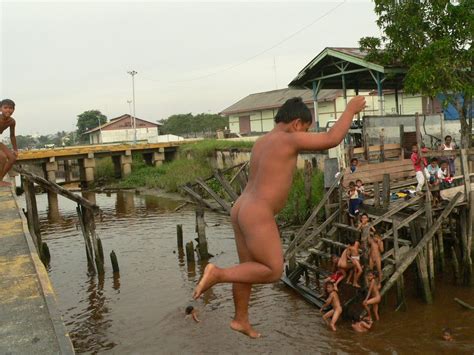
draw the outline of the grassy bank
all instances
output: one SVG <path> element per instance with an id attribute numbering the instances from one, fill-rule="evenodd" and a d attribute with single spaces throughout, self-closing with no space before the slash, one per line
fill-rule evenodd
<path id="1" fill-rule="evenodd" d="M 151 188 L 159 188 L 169 192 L 179 192 L 179 187 L 198 178 L 204 178 L 212 175 L 213 169 L 210 162 L 214 156 L 216 149 L 249 149 L 253 146 L 253 142 L 242 142 L 207 140 L 179 146 L 178 154 L 176 159 L 159 167 L 146 166 L 141 155 L 133 155 L 132 173 L 124 179 L 119 181 L 114 179 L 114 168 L 110 158 L 99 159 L 96 164 L 96 180 L 115 187 L 128 188 L 136 188 L 140 187 Z M 302 223 L 310 213 L 310 208 L 307 204 L 305 196 L 303 176 L 302 172 L 298 171 L 295 176 L 286 207 L 280 213 L 280 219 L 289 222 Z M 311 205 L 314 206 L 322 198 L 323 190 L 323 172 L 315 172 L 312 182 L 312 192 Z M 217 193 L 224 194 L 219 184 L 211 180 L 209 184 Z"/>

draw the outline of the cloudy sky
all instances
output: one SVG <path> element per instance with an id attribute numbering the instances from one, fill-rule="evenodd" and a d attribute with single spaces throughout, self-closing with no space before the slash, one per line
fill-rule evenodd
<path id="1" fill-rule="evenodd" d="M 176 113 L 219 112 L 243 97 L 251 93 L 286 87 L 299 70 L 326 47 L 356 47 L 361 36 L 379 35 L 371 0 L 284 2 L 254 1 L 185 2 L 137 1 L 120 2 L 110 1 L 42 2 L 0 1 L 1 60 L 0 85 L 0 98 L 13 98 L 17 104 L 16 116 L 19 134 L 43 134 L 75 129 L 76 116 L 86 110 L 100 109 L 109 119 L 129 112 L 128 100 L 132 97 L 130 69 L 136 70 L 136 116 L 148 120 L 155 121 Z"/>

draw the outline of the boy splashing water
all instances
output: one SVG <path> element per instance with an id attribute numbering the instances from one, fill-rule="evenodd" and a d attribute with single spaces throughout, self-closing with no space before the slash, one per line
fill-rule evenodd
<path id="1" fill-rule="evenodd" d="M 15 133 L 15 128 L 16 122 L 11 116 L 15 109 L 15 104 L 12 100 L 6 99 L 0 102 L 0 134 L 2 134 L 5 130 L 10 129 L 10 138 L 13 148 L 13 152 L 9 149 L 4 144 L 0 142 L 0 186 L 11 186 L 10 182 L 4 182 L 3 179 L 10 170 L 15 162 L 18 154 L 18 151 Z"/>
<path id="2" fill-rule="evenodd" d="M 204 273 L 193 294 L 195 300 L 204 292 L 217 283 L 233 283 L 233 294 L 235 309 L 235 315 L 230 327 L 255 339 L 261 335 L 252 328 L 249 322 L 248 309 L 252 284 L 260 284 L 276 282 L 281 277 L 284 262 L 279 232 L 274 217 L 285 205 L 291 185 L 299 152 L 322 150 L 337 146 L 345 136 L 355 115 L 365 108 L 365 99 L 358 95 L 349 102 L 346 109 L 334 126 L 326 133 L 308 133 L 312 120 L 311 112 L 300 98 L 293 98 L 286 101 L 275 117 L 276 124 L 273 130 L 260 138 L 255 142 L 251 155 L 249 180 L 245 189 L 232 208 L 231 217 L 240 264 L 227 268 L 219 268 L 213 264 L 207 264 Z"/>

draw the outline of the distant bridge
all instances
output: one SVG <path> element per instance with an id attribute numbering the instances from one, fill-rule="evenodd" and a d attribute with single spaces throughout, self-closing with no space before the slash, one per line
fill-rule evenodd
<path id="1" fill-rule="evenodd" d="M 159 166 L 166 160 L 171 160 L 176 152 L 179 145 L 195 141 L 193 140 L 162 143 L 115 144 L 108 144 L 77 146 L 48 149 L 43 149 L 24 151 L 20 152 L 17 160 L 17 164 L 30 164 L 41 165 L 46 179 L 52 182 L 56 182 L 56 174 L 58 171 L 58 161 L 64 166 L 65 180 L 72 181 L 71 161 L 77 161 L 79 166 L 80 182 L 86 185 L 94 180 L 96 163 L 96 158 L 111 157 L 114 164 L 115 172 L 116 177 L 124 177 L 131 173 L 132 154 L 138 153 L 143 155 L 145 162 L 150 165 Z"/>

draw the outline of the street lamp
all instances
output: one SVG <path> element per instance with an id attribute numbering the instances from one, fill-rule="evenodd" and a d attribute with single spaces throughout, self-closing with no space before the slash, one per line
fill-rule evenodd
<path id="1" fill-rule="evenodd" d="M 135 70 L 131 70 L 131 71 L 126 72 L 131 75 L 132 79 L 132 88 L 133 112 L 133 119 L 134 137 L 134 144 L 136 144 L 137 137 L 136 126 L 135 106 L 135 96 L 134 77 L 137 73 L 138 74 Z"/>
<path id="2" fill-rule="evenodd" d="M 99 130 L 100 134 L 99 139 L 99 144 L 103 143 L 103 138 L 102 134 L 101 125 L 100 119 L 101 118 L 97 117 L 99 126 Z"/>

